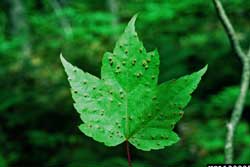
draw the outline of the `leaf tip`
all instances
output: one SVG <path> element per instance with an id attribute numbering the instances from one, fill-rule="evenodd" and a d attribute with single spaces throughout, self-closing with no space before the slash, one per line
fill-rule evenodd
<path id="1" fill-rule="evenodd" d="M 62 56 L 62 52 L 60 52 L 60 58 L 64 57 Z"/>
<path id="2" fill-rule="evenodd" d="M 205 65 L 202 69 L 197 72 L 201 74 L 202 77 L 204 74 L 205 74 L 208 68 L 208 65 Z"/>
<path id="3" fill-rule="evenodd" d="M 72 69 L 72 66 L 63 56 L 61 52 L 60 54 L 60 59 L 64 68 L 65 68 L 65 69 L 67 73 L 67 70 L 70 66 Z"/>
<path id="4" fill-rule="evenodd" d="M 134 25 L 136 20 L 138 16 L 138 13 L 134 15 L 129 22 L 129 24 L 130 24 Z"/>
<path id="5" fill-rule="evenodd" d="M 138 13 L 134 15 L 129 22 L 127 27 L 125 31 L 128 31 L 135 32 L 135 24 L 138 14 Z"/>
<path id="6" fill-rule="evenodd" d="M 63 65 L 67 62 L 66 61 L 61 52 L 60 55 L 60 59 Z"/>

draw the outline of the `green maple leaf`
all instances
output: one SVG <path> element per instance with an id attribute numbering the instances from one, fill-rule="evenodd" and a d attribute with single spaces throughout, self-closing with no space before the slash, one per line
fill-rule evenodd
<path id="1" fill-rule="evenodd" d="M 174 126 L 180 119 L 183 115 L 183 108 L 187 105 L 191 98 L 190 94 L 194 91 L 206 70 L 206 67 L 199 71 L 189 75 L 157 85 L 159 70 L 159 56 L 157 50 L 148 53 L 143 46 L 142 42 L 138 38 L 134 25 L 136 17 L 133 17 L 126 28 L 124 32 L 119 39 L 114 49 L 113 54 L 109 52 L 105 53 L 102 61 L 101 78 L 100 79 L 73 66 L 61 56 L 61 60 L 68 76 L 69 82 L 72 88 L 72 96 L 75 102 L 73 107 L 78 111 L 83 122 L 79 127 L 83 133 L 97 141 L 102 142 L 108 146 L 115 146 L 125 141 L 129 142 L 137 148 L 143 150 L 148 151 L 152 149 L 160 149 L 177 142 L 179 138 L 173 130 Z"/>

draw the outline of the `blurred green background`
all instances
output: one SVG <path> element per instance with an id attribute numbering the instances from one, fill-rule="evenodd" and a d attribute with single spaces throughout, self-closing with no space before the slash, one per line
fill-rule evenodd
<path id="1" fill-rule="evenodd" d="M 123 144 L 116 147 L 107 147 L 87 137 L 77 129 L 81 121 L 78 114 L 74 109 L 66 77 L 59 59 L 60 52 L 73 64 L 94 75 L 100 76 L 101 59 L 104 52 L 112 50 L 115 42 L 127 23 L 134 14 L 139 13 L 136 25 L 137 31 L 147 50 L 158 48 L 161 58 L 159 83 L 174 78 L 190 73 L 209 63 L 208 71 L 198 88 L 193 95 L 193 99 L 185 111 L 185 115 L 175 129 L 181 138 L 180 142 L 164 149 L 157 151 L 145 152 L 131 148 L 134 167 L 143 167 L 166 166 L 183 167 L 187 166 L 200 167 L 208 163 L 222 163 L 224 152 L 225 125 L 230 116 L 231 111 L 238 93 L 241 74 L 241 63 L 231 49 L 226 35 L 217 17 L 211 0 L 100 0 L 0 0 L 0 7 L 0 148 L 0 167 L 88 167 L 101 166 L 105 167 L 116 166 L 127 166 L 125 149 Z M 237 31 L 243 47 L 248 48 L 250 36 L 249 22 L 250 12 L 250 0 L 221 0 Z M 250 91 L 241 123 L 238 127 L 235 142 L 235 154 L 236 162 L 241 163 L 250 162 L 250 137 L 249 128 L 250 115 L 248 111 L 250 107 Z"/>

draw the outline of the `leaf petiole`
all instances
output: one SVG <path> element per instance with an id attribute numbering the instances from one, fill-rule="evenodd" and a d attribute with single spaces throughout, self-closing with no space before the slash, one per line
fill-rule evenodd
<path id="1" fill-rule="evenodd" d="M 132 167 L 131 158 L 129 146 L 129 143 L 126 139 L 126 147 L 127 157 L 128 163 L 128 167 Z"/>

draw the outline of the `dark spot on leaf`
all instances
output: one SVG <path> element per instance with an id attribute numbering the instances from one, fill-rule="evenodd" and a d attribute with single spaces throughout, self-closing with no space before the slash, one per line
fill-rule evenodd
<path id="1" fill-rule="evenodd" d="M 77 94 L 79 92 L 76 90 L 74 90 L 74 93 Z"/>
<path id="2" fill-rule="evenodd" d="M 110 65 L 112 66 L 113 65 L 113 61 L 110 61 Z"/>
<path id="3" fill-rule="evenodd" d="M 152 78 L 153 81 L 155 78 L 154 74 L 151 78 Z"/>
<path id="4" fill-rule="evenodd" d="M 136 73 L 136 77 L 139 78 L 140 77 L 140 73 Z"/>
<path id="5" fill-rule="evenodd" d="M 179 112 L 179 115 L 182 116 L 183 116 L 184 112 Z"/>
<path id="6" fill-rule="evenodd" d="M 135 65 L 136 63 L 136 59 L 132 60 L 132 65 Z"/>
<path id="7" fill-rule="evenodd" d="M 121 70 L 116 70 L 115 73 L 117 74 L 121 73 Z"/>
<path id="8" fill-rule="evenodd" d="M 124 61 L 123 60 L 122 65 L 126 65 L 126 62 Z"/>
<path id="9" fill-rule="evenodd" d="M 141 74 L 143 73 L 139 72 L 135 74 L 137 78 L 141 77 L 143 75 Z"/>
<path id="10" fill-rule="evenodd" d="M 140 47 L 139 52 L 142 53 L 143 49 L 141 48 Z"/>
<path id="11" fill-rule="evenodd" d="M 149 57 L 147 60 L 148 63 L 152 61 L 151 60 Z"/>

